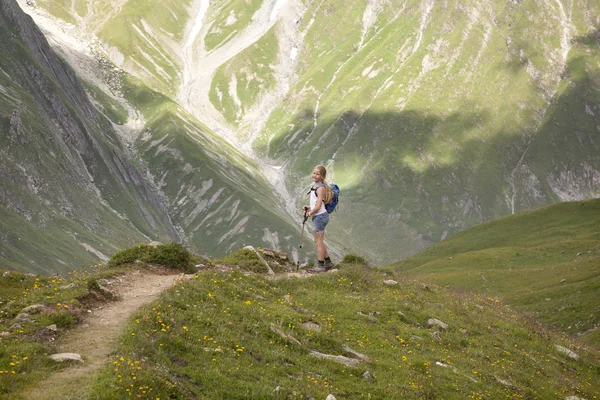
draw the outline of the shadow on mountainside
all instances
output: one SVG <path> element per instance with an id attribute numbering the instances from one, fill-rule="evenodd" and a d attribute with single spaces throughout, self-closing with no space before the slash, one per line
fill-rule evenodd
<path id="1" fill-rule="evenodd" d="M 524 115 L 515 115 L 513 120 L 500 120 L 491 108 L 475 104 L 464 104 L 460 112 L 439 116 L 424 110 L 406 110 L 398 112 L 364 112 L 347 111 L 333 118 L 319 119 L 315 129 L 313 110 L 299 111 L 288 132 L 272 138 L 268 146 L 261 149 L 274 159 L 291 160 L 288 170 L 294 180 L 302 179 L 317 164 L 323 163 L 330 168 L 330 176 L 342 189 L 343 196 L 334 226 L 342 224 L 333 236 L 342 236 L 346 249 L 369 249 L 369 258 L 377 264 L 384 264 L 408 256 L 461 230 L 487 220 L 559 201 L 583 199 L 596 196 L 600 173 L 600 145 L 597 128 L 600 124 L 600 88 L 582 57 L 575 57 L 569 61 L 565 74 L 565 86 L 543 112 L 531 110 L 527 120 L 523 120 Z"/>

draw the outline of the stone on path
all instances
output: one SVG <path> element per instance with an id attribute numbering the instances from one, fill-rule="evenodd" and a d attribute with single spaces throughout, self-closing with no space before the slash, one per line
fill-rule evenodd
<path id="1" fill-rule="evenodd" d="M 59 353 L 48 356 L 53 360 L 58 362 L 71 361 L 84 362 L 84 361 L 79 354 L 73 353 Z"/>

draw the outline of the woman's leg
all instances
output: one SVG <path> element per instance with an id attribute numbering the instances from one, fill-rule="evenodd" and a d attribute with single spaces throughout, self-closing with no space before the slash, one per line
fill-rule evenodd
<path id="1" fill-rule="evenodd" d="M 317 249 L 317 256 L 319 261 L 323 261 L 326 257 L 329 257 L 328 251 L 324 243 L 324 231 L 319 231 L 321 232 L 314 232 L 314 239 Z"/>

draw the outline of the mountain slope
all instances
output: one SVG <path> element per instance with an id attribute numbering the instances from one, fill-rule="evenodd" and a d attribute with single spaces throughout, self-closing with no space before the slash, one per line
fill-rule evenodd
<path id="1" fill-rule="evenodd" d="M 76 47 L 62 53 L 79 69 L 88 68 L 83 85 L 61 58 L 56 55 L 29 17 L 23 14 L 15 2 L 7 0 L 3 2 L 3 29 L 0 36 L 10 38 L 0 45 L 3 58 L 1 62 L 2 159 L 0 163 L 1 220 L 0 252 L 3 267 L 34 272 L 60 273 L 91 265 L 107 259 L 105 255 L 125 245 L 149 240 L 189 242 L 199 252 L 208 252 L 217 256 L 247 244 L 271 246 L 291 251 L 298 235 L 296 222 L 290 218 L 280 200 L 255 164 L 227 142 L 215 135 L 163 93 L 158 92 L 113 65 L 109 60 L 93 53 L 78 53 Z"/>
<path id="2" fill-rule="evenodd" d="M 426 281 L 503 298 L 505 302 L 529 313 L 537 319 L 570 334 L 594 334 L 600 326 L 600 301 L 597 295 L 600 285 L 600 199 L 581 202 L 562 203 L 494 220 L 463 231 L 414 256 L 390 265 L 389 268 Z"/>
<path id="3" fill-rule="evenodd" d="M 175 102 L 204 127 L 203 134 L 221 136 L 256 162 L 259 169 L 273 185 L 292 216 L 302 202 L 313 166 L 324 162 L 342 189 L 342 204 L 329 229 L 330 244 L 335 250 L 356 249 L 380 265 L 415 253 L 467 227 L 497 217 L 560 201 L 585 199 L 600 196 L 600 88 L 599 5 L 594 2 L 577 3 L 568 0 L 502 1 L 497 0 L 439 1 L 336 0 L 192 1 L 184 4 L 170 0 L 151 5 L 144 0 L 110 2 L 80 1 L 70 3 L 48 0 L 32 6 L 23 5 L 46 30 L 73 65 L 84 63 L 85 50 L 77 54 L 61 36 L 83 39 L 100 55 Z M 151 165 L 151 153 L 144 159 Z"/>
<path id="4" fill-rule="evenodd" d="M 56 55 L 32 20 L 12 1 L 1 1 L 0 6 L 0 35 L 3 39 L 0 44 L 0 124 L 1 128 L 0 145 L 0 260 L 2 265 L 20 270 L 52 273 L 63 272 L 95 263 L 126 243 L 128 239 L 178 240 L 179 236 L 167 213 L 164 201 L 146 177 L 144 167 L 135 168 L 133 155 L 123 147 L 110 123 L 93 106 L 73 71 Z"/>

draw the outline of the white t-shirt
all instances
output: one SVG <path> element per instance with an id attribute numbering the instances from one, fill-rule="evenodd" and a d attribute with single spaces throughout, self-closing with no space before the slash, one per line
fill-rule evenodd
<path id="1" fill-rule="evenodd" d="M 317 202 L 318 197 L 317 194 L 317 190 L 311 190 L 310 199 L 310 209 L 313 210 Z M 327 212 L 324 201 L 323 202 L 322 200 L 320 209 L 314 214 L 312 215 L 319 215 Z M 314 188 L 315 187 L 311 188 L 314 189 Z"/>

